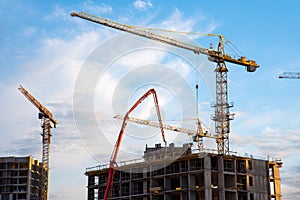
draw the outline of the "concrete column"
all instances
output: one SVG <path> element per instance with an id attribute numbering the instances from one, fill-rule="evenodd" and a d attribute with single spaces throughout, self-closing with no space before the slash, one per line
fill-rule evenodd
<path id="1" fill-rule="evenodd" d="M 148 190 L 148 188 L 151 187 L 147 185 L 147 181 L 143 181 L 143 193 L 146 194 Z"/>
<path id="2" fill-rule="evenodd" d="M 190 189 L 195 189 L 195 175 L 193 174 L 188 174 L 188 188 Z M 196 197 L 195 192 L 191 192 L 191 190 L 190 191 L 189 189 L 188 194 L 189 199 L 196 199 Z"/>
<path id="3" fill-rule="evenodd" d="M 164 179 L 163 191 L 164 195 L 164 200 L 171 200 L 171 198 L 167 193 L 166 195 L 165 191 L 170 189 L 171 187 L 170 178 L 165 176 Z"/>
<path id="4" fill-rule="evenodd" d="M 27 181 L 27 190 L 26 199 L 30 199 L 30 195 L 31 191 L 30 192 L 31 188 L 31 178 L 32 176 L 31 171 L 32 170 L 28 170 Z M 29 166 L 29 169 L 31 168 L 30 164 Z"/>
<path id="5" fill-rule="evenodd" d="M 208 155 L 206 155 L 204 159 L 204 180 L 205 184 L 204 182 L 205 192 L 205 200 L 212 200 L 212 196 L 211 179 L 211 157 Z"/>
<path id="6" fill-rule="evenodd" d="M 131 173 L 129 175 L 129 181 L 130 179 L 129 184 L 129 195 L 132 195 L 134 190 L 133 189 L 132 176 L 133 170 L 131 169 L 127 172 Z"/>
<path id="7" fill-rule="evenodd" d="M 238 199 L 237 184 L 236 179 L 237 181 L 237 161 L 235 157 L 234 162 L 234 166 L 235 180 L 235 189 L 236 187 L 235 199 L 233 200 L 237 200 Z"/>
<path id="8" fill-rule="evenodd" d="M 150 187 L 148 188 L 153 187 L 152 173 L 153 169 L 152 165 L 150 163 L 149 169 L 150 175 L 149 173 L 150 181 L 150 185 L 147 187 Z M 153 196 L 150 192 L 150 200 L 153 200 Z"/>
<path id="9" fill-rule="evenodd" d="M 164 181 L 163 190 L 165 191 L 166 190 L 170 190 L 171 188 L 170 178 L 168 177 L 164 177 Z"/>
<path id="10" fill-rule="evenodd" d="M 219 200 L 225 200 L 225 190 L 224 173 L 224 160 L 222 155 L 219 155 L 218 158 L 218 184 L 219 196 Z"/>

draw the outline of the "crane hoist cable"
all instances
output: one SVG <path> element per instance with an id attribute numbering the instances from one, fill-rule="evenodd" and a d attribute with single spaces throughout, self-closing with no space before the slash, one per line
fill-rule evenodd
<path id="1" fill-rule="evenodd" d="M 157 28 L 147 27 L 134 26 L 130 25 L 133 28 L 142 29 L 150 31 L 156 31 L 169 33 L 173 33 L 185 35 L 189 35 L 204 36 L 213 36 L 217 37 L 222 38 L 224 45 L 228 44 L 227 47 L 231 49 L 236 55 L 240 57 L 242 55 L 244 55 L 242 51 L 235 46 L 231 41 L 227 39 L 223 36 L 220 34 L 204 33 L 192 32 L 188 32 L 173 30 L 169 30 Z"/>
<path id="2" fill-rule="evenodd" d="M 243 55 L 244 55 L 242 51 L 235 46 L 231 41 L 227 39 L 223 36 L 220 34 L 204 33 L 192 32 L 188 32 L 173 30 L 159 29 L 161 28 L 143 27 L 137 26 L 127 25 L 133 28 L 144 30 L 153 31 L 157 31 L 161 32 L 172 33 L 184 35 L 194 35 L 203 37 L 208 36 L 218 37 L 222 39 L 220 40 L 223 40 L 224 46 L 227 45 L 226 47 L 227 47 L 233 51 L 236 55 L 236 57 L 240 57 Z"/>

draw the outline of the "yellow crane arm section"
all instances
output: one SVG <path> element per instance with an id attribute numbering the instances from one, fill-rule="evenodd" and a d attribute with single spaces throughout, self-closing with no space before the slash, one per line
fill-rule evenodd
<path id="1" fill-rule="evenodd" d="M 224 61 L 240 65 L 245 66 L 248 72 L 253 72 L 260 66 L 256 62 L 252 60 L 248 60 L 244 57 L 240 57 L 236 59 L 228 55 L 211 49 L 207 49 L 199 46 L 187 43 L 171 38 L 154 33 L 142 28 L 129 25 L 123 24 L 107 19 L 92 15 L 88 13 L 82 12 L 76 13 L 78 12 L 72 12 L 70 15 L 73 17 L 77 17 L 93 22 L 106 26 L 137 35 L 154 40 L 172 45 L 181 48 L 192 51 L 196 54 L 202 54 L 207 55 L 209 60 L 213 62 L 224 62 Z M 214 33 L 210 35 L 215 35 Z M 223 36 L 217 35 L 221 37 Z"/>
<path id="2" fill-rule="evenodd" d="M 57 123 L 58 125 L 58 122 L 53 116 L 51 112 L 36 99 L 21 85 L 20 85 L 18 89 L 22 92 L 25 97 L 41 112 L 47 117 L 49 118 L 54 125 L 55 128 Z"/>
<path id="3" fill-rule="evenodd" d="M 211 135 L 210 136 L 207 132 L 203 133 L 203 131 L 199 133 L 197 130 L 193 130 L 185 128 L 175 126 L 166 124 L 163 124 L 163 129 L 172 131 L 177 132 L 185 133 L 191 137 L 191 136 L 195 136 L 197 135 L 201 137 L 216 138 L 218 137 Z M 143 119 L 136 118 L 132 117 L 128 117 L 127 121 L 139 124 L 155 127 L 159 128 L 160 126 L 160 124 L 156 122 Z M 113 117 L 116 119 L 120 119 L 121 121 L 124 117 L 121 115 L 117 115 Z"/>

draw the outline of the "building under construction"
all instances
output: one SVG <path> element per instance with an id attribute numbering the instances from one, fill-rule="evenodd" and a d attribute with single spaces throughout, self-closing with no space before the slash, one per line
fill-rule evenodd
<path id="1" fill-rule="evenodd" d="M 47 186 L 42 187 L 42 183 L 47 184 L 48 177 L 47 168 L 43 168 L 42 162 L 41 164 L 38 160 L 34 160 L 32 156 L 25 157 L 0 157 L 0 200 L 37 200 L 42 199 L 42 188 L 48 188 Z"/>
<path id="2" fill-rule="evenodd" d="M 162 147 L 159 143 L 152 148 L 146 147 L 143 158 L 138 160 L 133 160 L 119 163 L 119 168 L 115 173 L 112 187 L 110 191 L 109 199 L 144 200 L 169 200 L 173 199 L 184 200 L 277 200 L 281 199 L 279 167 L 280 168 L 282 164 L 280 160 L 271 161 L 269 160 L 256 159 L 252 157 L 243 157 L 232 155 L 223 155 L 205 152 L 193 152 L 189 145 L 183 145 L 183 147 L 175 147 L 174 143 L 166 147 Z M 101 165 L 87 169 L 85 174 L 88 178 L 88 200 L 103 199 L 104 194 L 108 179 L 108 173 L 109 165 Z"/>
<path id="3" fill-rule="evenodd" d="M 229 109 L 234 105 L 228 102 L 228 72 L 227 63 L 245 67 L 247 72 L 254 73 L 259 66 L 254 60 L 250 60 L 242 55 L 230 55 L 225 53 L 225 48 L 231 42 L 225 41 L 221 34 L 200 34 L 207 37 L 217 37 L 219 41 L 215 49 L 212 44 L 208 49 L 194 43 L 168 36 L 167 33 L 178 34 L 194 34 L 196 33 L 142 27 L 120 23 L 84 12 L 72 12 L 71 17 L 77 17 L 101 25 L 169 45 L 192 52 L 198 55 L 206 55 L 209 61 L 216 63 L 214 71 L 216 75 L 216 98 L 212 105 L 215 109 L 212 119 L 215 123 L 214 133 L 204 132 L 198 119 L 198 128 L 195 132 L 162 124 L 158 101 L 155 90 L 151 89 L 142 96 L 128 111 L 124 117 L 120 132 L 112 153 L 109 165 L 104 165 L 87 169 L 86 174 L 88 178 L 88 200 L 101 199 L 110 199 L 167 200 L 171 199 L 198 200 L 281 200 L 279 169 L 282 165 L 281 161 L 272 161 L 232 155 L 229 146 L 230 122 L 234 118 Z M 193 152 L 191 148 L 186 146 L 179 148 L 174 146 L 164 147 L 157 145 L 153 148 L 146 147 L 143 159 L 133 162 L 117 163 L 118 154 L 125 128 L 128 121 L 161 128 L 162 138 L 165 144 L 164 129 L 186 133 L 193 138 L 193 142 L 198 142 L 199 152 Z M 159 124 L 154 123 L 147 120 L 134 119 L 130 120 L 129 114 L 147 97 L 153 93 Z M 203 137 L 215 138 L 217 146 L 217 153 L 203 151 Z M 136 45 L 136 49 L 143 47 Z M 127 45 L 124 41 L 123 46 Z"/>

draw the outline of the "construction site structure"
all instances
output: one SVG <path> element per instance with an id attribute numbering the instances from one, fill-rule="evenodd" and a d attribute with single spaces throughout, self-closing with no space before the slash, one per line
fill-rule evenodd
<path id="1" fill-rule="evenodd" d="M 42 191 L 40 186 L 42 181 L 48 181 L 48 173 L 43 173 L 48 170 L 42 163 L 37 160 L 34 160 L 32 156 L 28 156 L 26 157 L 0 157 L 0 200 L 40 200 Z"/>
<path id="2" fill-rule="evenodd" d="M 207 152 L 200 152 L 192 150 L 189 144 L 185 144 L 181 147 L 176 147 L 171 143 L 167 148 L 157 143 L 154 148 L 146 146 L 143 158 L 135 160 L 130 160 L 119 163 L 119 167 L 114 176 L 114 182 L 111 189 L 111 199 L 136 200 L 219 200 L 281 200 L 280 181 L 280 175 L 279 170 L 282 165 L 281 160 L 257 159 L 252 156 L 244 157 L 233 155 L 223 155 Z M 87 168 L 85 174 L 88 180 L 88 187 L 87 200 L 102 199 L 107 185 L 107 173 L 110 165 L 98 165 L 98 166 Z"/>
<path id="3" fill-rule="evenodd" d="M 193 52 L 196 54 L 202 54 L 207 55 L 209 60 L 218 64 L 215 69 L 216 77 L 216 102 L 213 103 L 213 107 L 215 108 L 215 113 L 212 119 L 215 121 L 215 132 L 218 138 L 216 141 L 217 143 L 218 153 L 221 154 L 229 155 L 230 151 L 229 146 L 230 120 L 233 120 L 233 115 L 229 112 L 229 108 L 234 105 L 228 103 L 228 95 L 227 74 L 228 70 L 226 66 L 226 62 L 227 62 L 243 66 L 245 66 L 248 72 L 254 72 L 259 66 L 256 62 L 252 60 L 248 60 L 243 56 L 237 57 L 239 58 L 234 58 L 224 52 L 223 36 L 219 34 L 205 34 L 208 36 L 215 36 L 219 37 L 218 48 L 215 50 L 211 48 L 209 49 L 205 48 L 161 35 L 157 34 L 150 29 L 123 24 L 107 19 L 98 17 L 84 12 L 72 12 L 70 15 L 74 17 L 77 17 L 96 23 L 133 34 L 164 43 L 188 50 Z M 167 30 L 165 31 L 172 32 L 176 32 Z"/>
<path id="4" fill-rule="evenodd" d="M 41 176 L 42 178 L 47 177 L 49 177 L 49 165 L 50 153 L 51 133 L 52 123 L 55 129 L 58 122 L 53 116 L 51 112 L 44 106 L 33 96 L 22 86 L 20 85 L 18 89 L 39 111 L 38 117 L 41 121 L 42 132 L 41 137 L 42 135 L 42 162 L 43 168 L 42 173 L 45 174 Z M 41 179 L 40 184 L 41 191 L 40 198 L 38 199 L 44 200 L 48 200 L 48 192 L 49 178 L 42 180 Z"/>
<path id="5" fill-rule="evenodd" d="M 283 78 L 296 79 L 300 79 L 300 72 L 284 72 L 284 73 L 279 75 L 279 78 Z"/>

